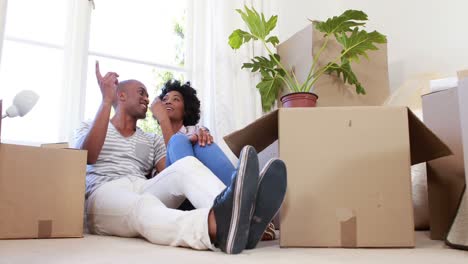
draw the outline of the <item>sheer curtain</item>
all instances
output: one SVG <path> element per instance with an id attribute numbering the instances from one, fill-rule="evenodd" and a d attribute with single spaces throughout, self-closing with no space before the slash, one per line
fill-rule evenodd
<path id="1" fill-rule="evenodd" d="M 261 55 L 263 50 L 259 44 L 249 44 L 236 51 L 232 50 L 228 44 L 228 38 L 232 31 L 238 28 L 247 30 L 240 16 L 234 9 L 241 9 L 245 5 L 254 6 L 257 11 L 264 12 L 268 17 L 271 8 L 269 1 L 258 0 L 230 1 L 204 0 L 191 1 L 193 13 L 188 19 L 188 48 L 187 61 L 191 68 L 188 78 L 197 90 L 202 104 L 202 124 L 209 127 L 218 142 L 227 134 L 243 127 L 262 115 L 261 105 L 259 93 L 255 87 L 258 82 L 258 78 L 245 69 L 241 70 L 242 64 L 254 56 Z"/>
<path id="2" fill-rule="evenodd" d="M 3 43 L 5 26 L 6 18 L 6 12 L 7 4 L 7 0 L 0 0 L 0 68 L 1 66 L 1 59 Z"/>
<path id="3" fill-rule="evenodd" d="M 88 0 L 75 0 L 70 3 L 68 18 L 68 31 L 65 38 L 63 84 L 62 97 L 63 98 L 61 108 L 64 109 L 65 114 L 61 116 L 63 128 L 61 137 L 70 143 L 74 138 L 74 133 L 84 118 L 84 114 L 86 95 L 87 65 L 91 13 L 94 3 Z"/>

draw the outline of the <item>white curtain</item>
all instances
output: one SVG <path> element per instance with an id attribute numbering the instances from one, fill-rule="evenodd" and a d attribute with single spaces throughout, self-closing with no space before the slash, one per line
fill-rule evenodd
<path id="1" fill-rule="evenodd" d="M 63 100 L 60 109 L 64 109 L 64 113 L 61 117 L 63 126 L 61 138 L 68 142 L 72 141 L 74 137 L 74 132 L 78 127 L 84 118 L 86 93 L 87 66 L 91 13 L 93 6 L 93 2 L 88 0 L 71 0 L 69 8 L 67 31 L 65 39 L 63 85 L 62 96 Z"/>
<path id="2" fill-rule="evenodd" d="M 0 0 L 0 67 L 1 65 L 1 58 L 2 50 L 4 35 L 6 18 L 7 0 Z"/>
<path id="3" fill-rule="evenodd" d="M 239 28 L 247 30 L 240 16 L 234 9 L 241 9 L 245 4 L 249 7 L 254 6 L 257 11 L 264 12 L 268 17 L 271 9 L 269 1 L 257 0 L 232 1 L 206 0 L 190 0 L 192 12 L 188 19 L 188 46 L 187 63 L 191 69 L 188 78 L 199 93 L 199 97 L 202 102 L 202 124 L 209 127 L 218 142 L 226 135 L 245 126 L 262 115 L 260 96 L 255 87 L 259 79 L 258 75 L 254 75 L 245 69 L 241 70 L 242 63 L 249 61 L 253 56 L 263 55 L 263 50 L 259 43 L 244 45 L 241 49 L 236 51 L 232 50 L 228 44 L 228 38 L 232 31 Z"/>

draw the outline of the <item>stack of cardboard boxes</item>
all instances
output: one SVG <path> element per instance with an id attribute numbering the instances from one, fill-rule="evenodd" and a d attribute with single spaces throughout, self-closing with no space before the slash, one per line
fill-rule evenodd
<path id="1" fill-rule="evenodd" d="M 86 151 L 71 149 L 60 149 L 54 144 L 37 147 L 7 144 L 0 143 L 0 239 L 79 237 L 83 237 L 83 220 L 86 165 Z M 2 103 L 0 99 L 0 113 L 2 108 Z M 1 119 L 0 121 L 0 135 L 1 133 Z M 6 121 L 4 125 L 8 125 Z"/>
<path id="2" fill-rule="evenodd" d="M 320 108 L 281 108 L 261 118 L 244 128 L 225 137 L 225 141 L 237 156 L 244 145 L 252 145 L 260 152 L 266 149 L 286 162 L 288 173 L 288 184 L 286 196 L 280 215 L 280 246 L 288 247 L 414 247 L 414 227 L 411 188 L 410 165 L 452 154 L 450 149 L 406 107 L 390 107 L 380 106 L 389 94 L 386 47 L 382 45 L 380 51 L 369 53 L 370 61 L 356 68 L 356 73 L 369 95 L 362 96 L 355 94 L 352 87 L 337 83 L 330 75 L 317 84 Z M 321 36 L 310 26 L 279 45 L 278 50 L 283 62 L 294 68 L 300 82 L 306 75 L 313 57 Z M 331 50 L 329 56 L 339 51 Z"/>

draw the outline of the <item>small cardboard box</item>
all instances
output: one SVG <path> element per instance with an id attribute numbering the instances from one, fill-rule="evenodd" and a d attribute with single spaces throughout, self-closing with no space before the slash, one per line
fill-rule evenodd
<path id="1" fill-rule="evenodd" d="M 286 197 L 281 210 L 281 229 L 280 243 L 281 247 L 414 247 L 414 227 L 411 188 L 410 165 L 450 154 L 450 150 L 405 107 L 318 107 L 316 108 L 282 108 L 261 118 L 244 128 L 225 137 L 225 141 L 237 156 L 244 145 L 253 145 L 259 153 L 277 139 L 279 140 L 279 157 L 287 164 L 288 182 Z"/>
<path id="2" fill-rule="evenodd" d="M 87 152 L 81 150 L 48 148 L 16 145 L 0 143 L 0 239 L 83 237 L 83 222 L 86 162 Z"/>
<path id="3" fill-rule="evenodd" d="M 358 95 L 355 90 L 355 87 L 344 83 L 337 76 L 333 75 L 323 74 L 314 86 L 316 88 L 313 92 L 320 96 L 316 106 L 381 106 L 390 95 L 388 71 L 387 44 L 377 44 L 378 50 L 368 52 L 369 59 L 363 58 L 358 62 L 352 62 L 353 70 L 358 79 L 366 90 L 366 95 Z M 317 54 L 321 48 L 325 40 L 322 33 L 317 30 L 311 24 L 306 27 L 278 45 L 277 50 L 281 58 L 281 62 L 289 70 L 294 70 L 295 75 L 300 83 L 305 81 L 309 72 L 312 62 L 313 55 Z M 321 67 L 325 65 L 339 55 L 341 51 L 341 47 L 334 38 L 330 38 L 328 44 L 327 49 L 323 51 L 317 63 Z"/>
<path id="4" fill-rule="evenodd" d="M 458 87 L 430 93 L 422 96 L 422 100 L 424 121 L 427 126 L 450 147 L 454 155 L 440 158 L 427 163 L 430 233 L 431 239 L 444 240 L 456 214 L 461 196 L 466 180 L 465 167 L 468 161 L 468 123 L 468 78 L 461 77 L 459 81 Z"/>

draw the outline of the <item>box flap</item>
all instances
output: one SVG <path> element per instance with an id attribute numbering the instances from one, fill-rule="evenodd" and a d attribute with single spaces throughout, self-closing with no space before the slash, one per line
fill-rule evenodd
<path id="1" fill-rule="evenodd" d="M 41 147 L 43 148 L 60 149 L 65 149 L 69 148 L 69 146 L 68 142 L 58 142 L 56 143 L 49 143 L 41 144 L 40 148 Z"/>
<path id="2" fill-rule="evenodd" d="M 224 137 L 226 143 L 234 154 L 239 157 L 241 151 L 244 146 L 249 145 L 253 146 L 257 152 L 260 152 L 269 146 L 273 142 L 278 139 L 278 112 L 277 110 L 258 119 L 244 128 L 234 132 Z"/>
<path id="3" fill-rule="evenodd" d="M 224 137 L 226 143 L 234 154 L 238 157 L 242 148 L 246 145 L 252 145 L 259 153 L 276 140 L 278 139 L 278 110 L 277 110 L 260 118 L 242 129 L 236 131 Z M 411 164 L 416 164 L 452 154 L 450 148 L 442 141 L 428 128 L 408 109 L 408 114 L 409 130 L 411 149 Z"/>
<path id="4" fill-rule="evenodd" d="M 421 121 L 417 117 L 412 111 L 408 109 L 409 134 L 410 136 L 411 160 L 412 165 L 431 160 L 445 156 L 453 154 L 449 147 L 441 140 Z"/>

